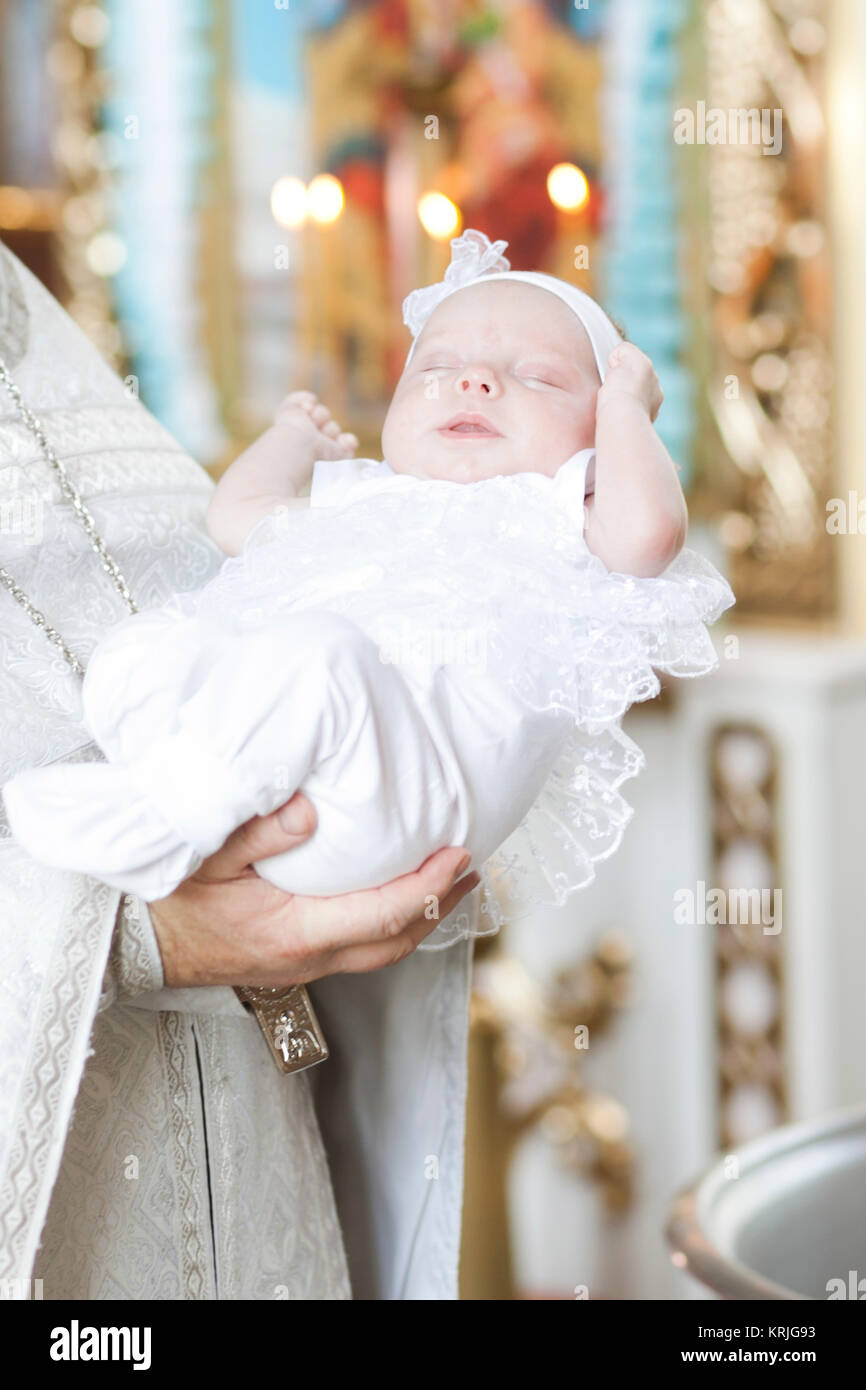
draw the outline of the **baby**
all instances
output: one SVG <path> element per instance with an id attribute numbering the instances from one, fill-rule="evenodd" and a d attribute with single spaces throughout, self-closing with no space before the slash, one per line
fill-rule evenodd
<path id="1" fill-rule="evenodd" d="M 500 925 L 490 874 L 512 905 L 559 901 L 594 877 L 593 863 L 615 851 L 631 812 L 617 787 L 642 767 L 642 753 L 618 726 L 630 703 L 658 693 L 655 667 L 690 676 L 711 670 L 717 659 L 705 627 L 734 601 L 727 583 L 707 562 L 683 548 L 688 516 L 674 465 L 653 427 L 663 397 L 650 360 L 622 337 L 593 299 L 555 277 L 509 271 L 500 243 L 471 230 L 452 242 L 452 263 L 443 283 L 410 294 L 403 311 L 415 339 L 383 425 L 381 461 L 353 458 L 356 443 L 309 391 L 288 395 L 269 430 L 226 471 L 206 513 L 209 533 L 230 558 L 204 589 L 123 621 L 106 635 L 93 656 L 84 683 L 84 717 L 109 762 L 32 769 L 3 789 L 12 831 L 35 858 L 84 871 L 151 902 L 168 894 L 250 816 L 268 814 L 302 788 L 317 810 L 317 829 L 304 845 L 256 864 L 259 874 L 287 892 L 326 895 L 379 885 L 414 869 L 445 844 L 466 845 L 480 873 L 490 930 Z M 474 928 L 466 913 L 439 926 L 422 945 L 433 949 Z"/>
<path id="2" fill-rule="evenodd" d="M 516 280 L 478 283 L 447 299 L 434 311 L 413 348 L 386 415 L 382 433 L 383 452 L 393 473 L 464 483 L 532 470 L 552 477 L 574 452 L 595 446 L 597 484 L 588 488 L 585 541 L 610 569 L 636 575 L 658 575 L 682 548 L 687 526 L 686 506 L 673 463 L 653 427 L 663 396 L 650 360 L 635 345 L 620 341 L 610 352 L 603 386 L 587 331 L 572 310 L 548 291 Z M 269 511 L 308 503 L 297 494 L 309 480 L 315 461 L 345 458 L 358 443 L 354 435 L 343 433 L 310 391 L 289 394 L 276 414 L 274 426 L 231 466 L 217 487 L 208 512 L 208 531 L 227 554 L 238 554 L 252 527 Z"/>

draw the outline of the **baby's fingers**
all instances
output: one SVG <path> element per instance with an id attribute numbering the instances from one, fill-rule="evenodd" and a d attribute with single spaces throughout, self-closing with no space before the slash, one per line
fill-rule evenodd
<path id="1" fill-rule="evenodd" d="M 281 410 L 285 409 L 300 408 L 311 413 L 318 402 L 318 397 L 311 390 L 301 389 L 289 393 L 282 401 L 279 408 Z"/>

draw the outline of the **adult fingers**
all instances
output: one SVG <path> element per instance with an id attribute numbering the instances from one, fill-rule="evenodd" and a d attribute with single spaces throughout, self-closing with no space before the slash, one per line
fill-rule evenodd
<path id="1" fill-rule="evenodd" d="M 459 880 L 452 889 L 440 902 L 439 909 L 438 921 L 444 921 L 462 899 L 480 883 L 480 875 L 473 871 Z M 426 924 L 422 930 L 419 926 L 419 941 L 427 934 Z M 406 930 L 411 931 L 415 929 L 412 925 Z"/>
<path id="2" fill-rule="evenodd" d="M 424 912 L 406 926 L 396 939 L 404 943 L 412 950 L 438 925 L 446 919 L 463 898 L 471 892 L 480 882 L 480 875 L 476 872 L 472 872 L 459 879 L 448 893 L 426 906 Z"/>
<path id="3" fill-rule="evenodd" d="M 470 855 L 460 847 L 447 847 L 433 855 L 417 870 L 380 887 L 332 897 L 298 897 L 293 900 L 293 917 L 310 939 L 325 950 L 342 950 L 348 947 L 392 940 L 411 923 L 450 894 L 457 880 L 469 865 Z"/>
<path id="4" fill-rule="evenodd" d="M 480 881 L 479 875 L 473 872 L 461 879 L 449 893 L 439 901 L 437 915 L 428 920 L 423 914 L 392 939 L 382 942 L 345 948 L 334 955 L 331 962 L 331 973 L 365 973 L 384 968 L 398 963 L 414 952 L 427 935 L 454 910 L 464 896 L 473 890 Z"/>

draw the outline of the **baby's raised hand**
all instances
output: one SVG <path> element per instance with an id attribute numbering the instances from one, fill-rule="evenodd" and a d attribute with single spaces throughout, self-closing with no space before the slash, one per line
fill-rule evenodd
<path id="1" fill-rule="evenodd" d="M 634 343 L 624 342 L 615 347 L 608 357 L 608 371 L 597 395 L 597 409 L 606 401 L 618 395 L 626 395 L 636 398 L 645 408 L 652 422 L 656 419 L 664 398 L 656 373 L 649 358 Z"/>
<path id="2" fill-rule="evenodd" d="M 358 437 L 352 433 L 342 431 L 328 409 L 312 391 L 298 390 L 287 395 L 275 413 L 274 424 L 295 429 L 313 448 L 317 457 L 325 459 L 338 459 L 353 456 L 358 444 Z"/>

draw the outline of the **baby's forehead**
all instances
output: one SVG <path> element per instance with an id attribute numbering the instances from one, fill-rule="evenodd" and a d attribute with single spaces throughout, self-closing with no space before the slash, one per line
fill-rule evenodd
<path id="1" fill-rule="evenodd" d="M 520 281 L 482 281 L 451 294 L 433 311 L 421 335 L 425 344 L 434 340 L 461 340 L 470 326 L 477 336 L 495 341 L 519 340 L 521 344 L 534 349 L 547 345 L 565 347 L 572 351 L 584 349 L 592 356 L 591 345 L 580 319 L 558 296 L 546 289 Z"/>

